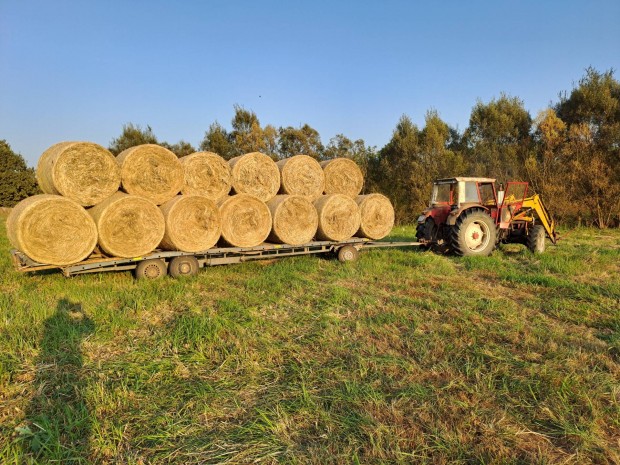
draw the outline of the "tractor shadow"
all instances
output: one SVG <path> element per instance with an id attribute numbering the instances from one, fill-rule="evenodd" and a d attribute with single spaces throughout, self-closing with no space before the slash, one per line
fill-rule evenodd
<path id="1" fill-rule="evenodd" d="M 92 320 L 84 313 L 81 304 L 63 298 L 58 301 L 55 313 L 45 321 L 39 354 L 36 360 L 36 375 L 34 383 L 34 395 L 26 411 L 26 424 L 21 428 L 22 448 L 26 461 L 30 458 L 38 462 L 81 463 L 88 463 L 91 422 L 90 412 L 84 397 L 88 382 L 82 377 L 83 358 L 81 347 L 82 341 L 94 332 L 95 326 Z"/>

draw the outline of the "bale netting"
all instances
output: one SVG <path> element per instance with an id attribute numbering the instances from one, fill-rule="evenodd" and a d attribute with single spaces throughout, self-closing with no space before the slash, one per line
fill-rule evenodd
<path id="1" fill-rule="evenodd" d="M 179 159 L 183 167 L 185 183 L 181 191 L 183 195 L 202 195 L 216 202 L 230 193 L 232 178 L 231 169 L 228 163 L 220 156 L 212 152 L 197 152 Z"/>
<path id="2" fill-rule="evenodd" d="M 18 203 L 12 210 L 7 220 L 7 231 L 9 240 L 14 247 L 21 251 L 33 260 L 40 263 L 62 266 L 69 265 L 83 260 L 91 254 L 97 243 L 97 229 L 93 220 L 84 208 L 72 200 L 58 195 L 40 194 L 28 198 Z"/>
<path id="3" fill-rule="evenodd" d="M 317 239 L 321 240 L 342 241 L 349 239 L 358 231 L 360 224 L 360 215 L 357 203 L 349 197 L 343 194 L 332 194 L 319 197 L 314 203 L 318 214 L 319 220 L 318 229 L 316 235 Z"/>
<path id="4" fill-rule="evenodd" d="M 377 240 L 386 237 L 391 231 L 394 224 L 395 216 L 393 207 L 389 199 L 381 194 L 376 193 L 374 194 L 364 195 L 356 197 L 356 202 L 359 207 L 361 220 L 359 229 L 356 236 Z"/>
<path id="5" fill-rule="evenodd" d="M 316 233 L 318 225 L 318 214 L 313 204 L 306 197 L 297 195 L 278 195 L 267 203 L 272 217 L 272 228 L 268 238 L 271 242 L 282 243 L 292 245 L 300 245 L 310 242 Z"/>
<path id="6" fill-rule="evenodd" d="M 197 252 L 211 248 L 217 243 L 221 232 L 221 223 L 219 210 L 213 201 L 203 196 L 197 195 L 179 195 L 159 207 L 165 218 L 165 232 L 159 247 L 165 250 L 177 250 L 187 252 Z"/>
<path id="7" fill-rule="evenodd" d="M 325 186 L 325 176 L 322 168 L 318 161 L 306 155 L 296 155 L 292 157 L 278 161 L 277 165 L 280 171 L 281 177 L 280 194 L 300 195 L 308 197 L 310 200 L 314 200 L 323 194 Z"/>
<path id="8" fill-rule="evenodd" d="M 164 215 L 153 202 L 143 197 L 118 192 L 88 211 L 96 223 L 99 235 L 98 244 L 103 251 L 112 256 L 127 258 L 139 257 L 150 253 L 158 246 L 164 236 L 165 226 Z"/>
<path id="9" fill-rule="evenodd" d="M 272 223 L 270 211 L 266 204 L 254 196 L 247 194 L 238 194 L 219 201 L 219 207 L 222 223 L 221 238 L 225 244 L 237 247 L 252 247 L 263 243 L 267 238 L 270 232 Z"/>
<path id="10" fill-rule="evenodd" d="M 171 199 L 180 192 L 184 184 L 184 176 L 183 167 L 174 153 L 167 149 L 155 144 L 143 144 L 125 150 L 118 155 L 117 160 L 121 168 L 121 177 L 122 189 L 127 193 L 147 198 L 159 205 Z"/>
<path id="11" fill-rule="evenodd" d="M 98 144 L 87 142 L 62 142 L 49 147 L 40 157 L 37 166 L 36 175 L 39 186 L 44 193 L 64 196 L 84 206 L 92 206 L 104 200 L 118 190 L 121 181 L 120 170 L 113 155 L 106 149 Z"/>
<path id="12" fill-rule="evenodd" d="M 278 193 L 280 186 L 280 172 L 275 162 L 268 156 L 259 152 L 252 152 L 229 160 L 229 164 L 232 170 L 232 186 L 236 194 L 250 194 L 265 202 L 271 199 Z"/>
<path id="13" fill-rule="evenodd" d="M 362 190 L 364 181 L 362 172 L 357 164 L 353 160 L 345 158 L 337 158 L 321 162 L 325 177 L 325 194 L 344 194 L 354 199 Z"/>

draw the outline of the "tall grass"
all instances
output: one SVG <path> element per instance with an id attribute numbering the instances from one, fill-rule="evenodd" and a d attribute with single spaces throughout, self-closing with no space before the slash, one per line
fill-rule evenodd
<path id="1" fill-rule="evenodd" d="M 572 232 L 558 247 L 550 247 L 545 255 L 535 256 L 519 245 L 502 246 L 489 258 L 454 258 L 411 250 L 379 250 L 363 253 L 357 263 L 345 265 L 316 256 L 211 268 L 190 279 L 137 282 L 126 272 L 64 278 L 59 274 L 21 275 L 12 270 L 4 228 L 0 232 L 0 463 L 299 463 L 619 463 L 620 457 L 620 232 L 583 229 Z M 415 230 L 408 227 L 395 229 L 394 236 L 411 239 Z"/>

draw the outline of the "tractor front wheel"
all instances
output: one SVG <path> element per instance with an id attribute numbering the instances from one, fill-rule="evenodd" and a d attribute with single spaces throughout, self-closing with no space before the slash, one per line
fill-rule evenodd
<path id="1" fill-rule="evenodd" d="M 496 243 L 496 227 L 492 218 L 485 212 L 481 210 L 468 210 L 461 214 L 452 228 L 451 235 L 451 241 L 453 249 L 457 255 L 468 256 L 487 256 L 491 254 L 495 247 Z"/>
<path id="2" fill-rule="evenodd" d="M 527 239 L 527 245 L 529 249 L 532 253 L 539 254 L 544 252 L 546 244 L 545 243 L 546 232 L 543 225 L 535 225 L 529 232 Z"/>

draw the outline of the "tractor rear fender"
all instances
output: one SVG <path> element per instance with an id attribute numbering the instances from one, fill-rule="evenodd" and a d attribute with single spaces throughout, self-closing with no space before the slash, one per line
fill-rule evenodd
<path id="1" fill-rule="evenodd" d="M 470 204 L 457 209 L 451 211 L 447 218 L 446 223 L 447 225 L 451 226 L 455 225 L 456 222 L 463 212 L 474 209 L 479 210 L 477 209 L 483 210 L 488 213 L 490 209 L 480 204 Z"/>

